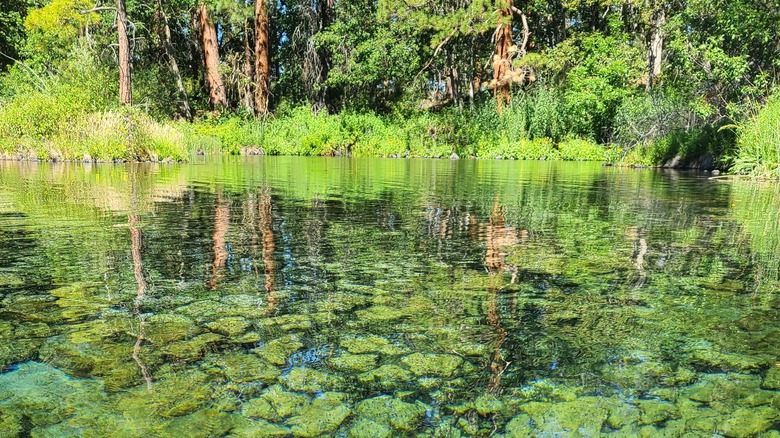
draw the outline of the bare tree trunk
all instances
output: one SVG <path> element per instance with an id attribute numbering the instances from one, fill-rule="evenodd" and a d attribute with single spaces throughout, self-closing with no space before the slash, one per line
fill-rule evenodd
<path id="1" fill-rule="evenodd" d="M 127 18 L 124 0 L 116 0 L 117 16 L 117 25 L 119 53 L 119 100 L 122 105 L 132 105 L 131 77 L 130 50 L 127 29 Z"/>
<path id="2" fill-rule="evenodd" d="M 652 88 L 657 78 L 661 73 L 661 65 L 663 54 L 663 38 L 662 29 L 665 23 L 665 12 L 662 6 L 654 15 L 653 25 L 653 31 L 650 43 L 648 58 L 648 79 L 646 87 L 646 91 L 649 92 Z"/>
<path id="3" fill-rule="evenodd" d="M 182 102 L 184 114 L 187 120 L 192 120 L 192 116 L 187 94 L 184 87 L 178 64 L 174 56 L 175 52 L 171 40 L 171 34 L 167 16 L 164 11 L 161 0 L 158 0 L 158 6 L 160 15 L 162 19 L 163 25 L 164 46 L 166 55 L 170 63 L 171 69 L 174 74 L 177 86 Z"/>
<path id="4" fill-rule="evenodd" d="M 269 92 L 269 87 L 270 83 L 269 76 L 270 69 L 269 56 L 269 33 L 268 0 L 256 0 L 255 11 L 255 74 L 254 103 L 257 116 L 264 116 L 268 114 Z"/>
<path id="5" fill-rule="evenodd" d="M 227 108 L 227 101 L 225 89 L 221 74 L 218 69 L 220 63 L 217 42 L 217 37 L 215 27 L 211 21 L 205 4 L 201 4 L 197 10 L 198 22 L 202 39 L 203 52 L 205 60 L 206 76 L 206 83 L 209 93 L 210 102 L 214 107 Z"/>

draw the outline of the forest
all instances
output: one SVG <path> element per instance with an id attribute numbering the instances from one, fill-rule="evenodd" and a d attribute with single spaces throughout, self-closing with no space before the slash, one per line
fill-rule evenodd
<path id="1" fill-rule="evenodd" d="M 180 161 L 197 154 L 239 154 L 593 160 L 635 165 L 728 169 L 734 173 L 780 178 L 780 96 L 775 90 L 780 74 L 780 2 L 765 0 L 523 0 L 96 0 L 0 0 L 0 157 L 19 159 L 106 161 Z"/>

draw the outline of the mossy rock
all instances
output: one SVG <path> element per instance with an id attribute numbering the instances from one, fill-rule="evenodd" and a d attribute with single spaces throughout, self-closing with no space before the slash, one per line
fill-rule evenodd
<path id="1" fill-rule="evenodd" d="M 295 367 L 286 375 L 280 379 L 289 388 L 295 391 L 308 392 L 315 392 L 336 389 L 344 383 L 341 377 L 313 369 L 302 367 Z"/>
<path id="2" fill-rule="evenodd" d="M 146 320 L 144 327 L 144 337 L 152 343 L 158 345 L 164 345 L 171 342 L 187 338 L 197 333 L 198 329 L 193 320 L 183 315 L 173 314 L 160 314 L 149 316 Z"/>
<path id="3" fill-rule="evenodd" d="M 768 355 L 751 355 L 717 351 L 712 347 L 708 348 L 698 348 L 692 351 L 692 364 L 702 371 L 747 372 L 758 372 L 770 368 L 775 362 L 775 357 Z"/>
<path id="4" fill-rule="evenodd" d="M 414 431 L 419 425 L 424 417 L 428 407 L 420 402 L 412 403 L 403 402 L 399 399 L 389 396 L 380 396 L 361 401 L 355 408 L 359 418 L 372 420 L 377 423 L 391 426 L 395 429 L 406 431 Z"/>
<path id="5" fill-rule="evenodd" d="M 310 399 L 306 395 L 285 391 L 282 386 L 277 384 L 272 386 L 265 391 L 261 396 L 265 400 L 269 402 L 277 416 L 281 418 L 285 418 L 298 413 L 310 403 Z"/>
<path id="6" fill-rule="evenodd" d="M 281 370 L 277 367 L 268 363 L 255 355 L 237 352 L 219 355 L 213 362 L 221 368 L 224 375 L 232 381 L 241 383 L 257 381 L 268 383 L 274 382 L 281 373 Z"/>
<path id="7" fill-rule="evenodd" d="M 676 405 L 674 404 L 658 400 L 640 400 L 636 402 L 636 404 L 640 411 L 639 425 L 640 424 L 644 425 L 663 422 L 673 418 L 678 418 L 680 415 Z"/>
<path id="8" fill-rule="evenodd" d="M 372 335 L 368 335 L 366 336 L 346 338 L 340 342 L 340 347 L 347 349 L 351 354 L 379 353 L 386 348 L 392 345 L 389 340 L 380 336 Z"/>
<path id="9" fill-rule="evenodd" d="M 602 397 L 581 397 L 573 401 L 552 404 L 544 414 L 541 424 L 537 421 L 537 427 L 542 434 L 563 434 L 571 436 L 598 436 L 608 416 L 607 404 Z"/>
<path id="10" fill-rule="evenodd" d="M 238 336 L 245 333 L 253 325 L 243 317 L 234 316 L 230 317 L 219 318 L 205 325 L 210 331 L 230 337 Z"/>
<path id="11" fill-rule="evenodd" d="M 614 429 L 620 429 L 637 422 L 640 417 L 640 411 L 636 406 L 626 403 L 621 400 L 612 397 L 607 405 L 608 415 L 606 421 L 609 426 Z"/>
<path id="12" fill-rule="evenodd" d="M 283 331 L 306 331 L 312 328 L 313 324 L 307 315 L 295 314 L 291 314 L 289 315 L 284 315 L 271 318 L 266 318 L 261 321 L 261 323 L 264 327 L 271 328 L 277 328 Z"/>
<path id="13" fill-rule="evenodd" d="M 176 417 L 194 412 L 212 400 L 213 396 L 210 382 L 211 378 L 207 374 L 197 370 L 188 370 L 177 373 L 173 373 L 158 381 L 154 381 L 151 392 L 144 384 L 125 392 L 119 393 L 113 400 L 117 410 L 133 416 L 151 416 Z"/>
<path id="14" fill-rule="evenodd" d="M 241 413 L 246 417 L 256 419 L 261 419 L 271 421 L 279 421 L 280 419 L 272 405 L 265 398 L 253 398 L 243 403 Z"/>
<path id="15" fill-rule="evenodd" d="M 350 407 L 343 403 L 343 397 L 336 394 L 326 393 L 323 396 L 316 399 L 309 405 L 302 410 L 299 415 L 286 420 L 294 435 L 304 437 L 316 437 L 336 430 L 351 413 Z"/>
<path id="16" fill-rule="evenodd" d="M 497 413 L 503 411 L 505 407 L 504 403 L 495 396 L 491 394 L 484 394 L 474 399 L 473 405 L 478 414 L 484 416 Z"/>
<path id="17" fill-rule="evenodd" d="M 205 408 L 188 415 L 180 416 L 173 419 L 166 425 L 162 432 L 162 436 L 178 437 L 209 438 L 207 437 L 223 436 L 235 426 L 234 417 L 218 410 L 214 409 Z"/>
<path id="18" fill-rule="evenodd" d="M 344 353 L 336 357 L 331 358 L 327 360 L 328 365 L 339 371 L 346 372 L 366 372 L 375 368 L 378 358 L 377 354 L 356 354 Z"/>
<path id="19" fill-rule="evenodd" d="M 412 381 L 413 377 L 411 373 L 398 365 L 391 364 L 383 365 L 378 368 L 358 375 L 357 377 L 358 381 L 364 384 L 374 384 L 382 388 L 391 389 L 401 387 L 406 385 Z"/>
<path id="20" fill-rule="evenodd" d="M 238 424 L 231 432 L 231 436 L 242 438 L 269 437 L 283 437 L 291 435 L 291 430 L 285 426 L 262 420 L 244 420 L 238 420 Z"/>
<path id="21" fill-rule="evenodd" d="M 255 353 L 269 362 L 276 365 L 285 365 L 288 357 L 295 352 L 303 348 L 304 344 L 302 343 L 297 335 L 289 335 L 268 342 L 264 345 L 254 350 Z"/>
<path id="22" fill-rule="evenodd" d="M 733 438 L 742 438 L 754 436 L 767 430 L 774 425 L 778 418 L 778 414 L 773 408 L 767 407 L 759 407 L 746 409 L 748 408 L 739 409 L 728 415 L 728 418 L 719 425 L 719 430 L 723 435 Z"/>
<path id="23" fill-rule="evenodd" d="M 106 402 L 102 385 L 95 379 L 74 379 L 60 370 L 49 365 L 36 362 L 25 362 L 12 371 L 0 374 L 0 410 L 3 414 L 0 418 L 0 423 L 9 422 L 9 431 L 14 428 L 15 417 L 12 413 L 6 421 L 5 412 L 18 412 L 24 414 L 23 422 L 33 426 L 46 426 L 64 422 L 76 413 L 92 411 Z"/>
<path id="24" fill-rule="evenodd" d="M 463 363 L 463 359 L 458 356 L 449 354 L 421 353 L 414 353 L 401 359 L 404 364 L 408 366 L 411 372 L 418 376 L 429 376 L 448 377 L 454 374 L 458 368 Z"/>
<path id="25" fill-rule="evenodd" d="M 368 308 L 356 311 L 355 314 L 360 322 L 367 324 L 385 323 L 398 320 L 408 316 L 408 312 L 404 310 L 382 305 L 376 305 Z"/>
<path id="26" fill-rule="evenodd" d="M 164 355 L 178 361 L 190 362 L 202 358 L 203 354 L 210 346 L 218 343 L 224 340 L 223 336 L 212 333 L 204 333 L 191 339 L 169 343 L 162 351 Z"/>
<path id="27" fill-rule="evenodd" d="M 780 368 L 775 366 L 769 369 L 761 384 L 761 388 L 773 390 L 780 390 Z"/>
<path id="28" fill-rule="evenodd" d="M 532 436 L 534 430 L 530 416 L 526 414 L 521 414 L 512 418 L 505 427 L 505 432 L 504 436 L 508 438 L 523 438 Z"/>
<path id="29" fill-rule="evenodd" d="M 391 436 L 393 431 L 388 425 L 379 423 L 368 419 L 362 419 L 353 424 L 348 433 L 348 437 L 353 438 L 386 438 Z"/>

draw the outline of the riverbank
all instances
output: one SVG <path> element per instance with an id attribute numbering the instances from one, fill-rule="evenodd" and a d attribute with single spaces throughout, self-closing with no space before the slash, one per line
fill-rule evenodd
<path id="1" fill-rule="evenodd" d="M 280 116 L 258 121 L 237 116 L 203 117 L 191 123 L 184 121 L 157 121 L 137 109 L 122 109 L 74 115 L 68 119 L 53 120 L 42 129 L 25 122 L 0 121 L 0 159 L 82 162 L 187 162 L 197 155 L 255 155 L 334 156 L 407 158 L 458 158 L 587 161 L 643 166 L 690 167 L 710 170 L 718 167 L 717 157 L 705 148 L 689 146 L 699 138 L 679 136 L 654 146 L 624 150 L 620 145 L 602 145 L 586 138 L 568 137 L 557 141 L 548 137 L 529 138 L 528 133 L 507 123 L 491 131 L 462 114 L 423 114 L 405 119 L 366 114 L 313 114 L 306 108 L 299 108 Z"/>
<path id="2" fill-rule="evenodd" d="M 766 108 L 744 126 L 734 128 L 740 133 L 709 127 L 674 132 L 640 144 L 600 144 L 590 139 L 569 135 L 563 137 L 541 136 L 524 122 L 521 113 L 507 110 L 501 117 L 488 117 L 480 111 L 463 112 L 415 113 L 409 116 L 362 113 L 314 114 L 306 107 L 294 108 L 263 120 L 231 115 L 205 113 L 192 122 L 181 120 L 156 120 L 138 108 L 120 108 L 103 111 L 68 108 L 62 111 L 49 107 L 5 106 L 0 119 L 0 159 L 84 162 L 186 162 L 198 155 L 250 155 L 461 158 L 535 160 L 593 161 L 625 166 L 681 168 L 727 171 L 767 178 L 777 178 L 780 174 L 778 146 L 779 99 L 772 99 Z"/>

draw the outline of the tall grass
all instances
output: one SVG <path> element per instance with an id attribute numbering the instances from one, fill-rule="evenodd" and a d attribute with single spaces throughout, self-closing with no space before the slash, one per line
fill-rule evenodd
<path id="1" fill-rule="evenodd" d="M 766 106 L 744 126 L 740 130 L 733 170 L 738 173 L 749 174 L 759 177 L 780 179 L 780 93 L 775 93 L 768 101 Z"/>

